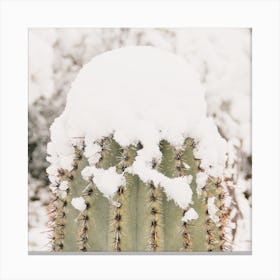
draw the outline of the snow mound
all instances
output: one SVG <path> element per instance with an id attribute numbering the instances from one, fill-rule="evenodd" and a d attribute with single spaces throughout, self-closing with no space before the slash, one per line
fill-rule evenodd
<path id="1" fill-rule="evenodd" d="M 151 171 L 151 161 L 156 160 L 160 161 L 161 155 L 159 148 L 159 143 L 163 138 L 178 148 L 183 145 L 185 138 L 191 137 L 196 141 L 195 156 L 201 159 L 201 164 L 208 175 L 217 176 L 222 174 L 226 158 L 226 143 L 220 136 L 213 121 L 207 117 L 204 90 L 199 80 L 199 76 L 183 58 L 162 50 L 152 47 L 127 47 L 103 53 L 95 57 L 81 69 L 68 94 L 66 108 L 60 117 L 56 119 L 51 127 L 51 164 L 58 166 L 68 166 L 65 162 L 73 158 L 73 153 L 66 147 L 71 147 L 71 139 L 77 139 L 84 137 L 90 144 L 106 136 L 112 135 L 117 142 L 123 147 L 141 142 L 143 149 L 139 150 L 130 171 L 136 173 L 144 182 L 156 180 L 160 183 L 164 182 L 164 187 L 172 197 L 176 197 L 170 189 L 175 183 L 170 179 L 158 180 L 159 174 L 156 170 Z M 178 203 L 186 207 L 191 202 L 190 187 L 186 179 L 185 182 L 187 191 L 186 200 Z M 146 167 L 140 169 L 140 165 Z"/>

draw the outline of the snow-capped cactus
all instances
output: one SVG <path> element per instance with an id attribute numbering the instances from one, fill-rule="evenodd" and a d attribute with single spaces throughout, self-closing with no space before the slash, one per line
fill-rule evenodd
<path id="1" fill-rule="evenodd" d="M 130 47 L 108 52 L 93 58 L 91 62 L 84 66 L 71 87 L 64 112 L 51 126 L 51 141 L 48 146 L 51 182 L 57 184 L 59 188 L 52 188 L 54 198 L 50 204 L 50 226 L 52 230 L 52 250 L 71 252 L 77 251 L 108 252 L 152 252 L 227 251 L 231 250 L 231 232 L 228 205 L 228 196 L 223 176 L 226 162 L 227 146 L 225 140 L 221 138 L 212 120 L 207 117 L 203 90 L 198 76 L 183 59 L 167 52 L 150 47 Z"/>

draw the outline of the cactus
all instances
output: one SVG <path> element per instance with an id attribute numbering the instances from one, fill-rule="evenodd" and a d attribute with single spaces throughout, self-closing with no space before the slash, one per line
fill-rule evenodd
<path id="1" fill-rule="evenodd" d="M 183 252 L 227 251 L 229 247 L 225 229 L 228 221 L 228 210 L 223 206 L 226 193 L 219 178 L 209 177 L 204 187 L 198 192 L 196 181 L 196 175 L 203 172 L 199 160 L 194 157 L 193 152 L 195 142 L 188 137 L 180 151 L 164 140 L 160 142 L 160 150 L 162 154 L 162 162 L 153 162 L 153 167 L 166 176 L 172 178 L 189 175 L 193 177 L 191 188 L 193 192 L 193 202 L 186 210 L 179 207 L 174 200 L 170 200 L 160 186 L 155 186 L 153 182 L 145 183 L 137 176 L 126 171 L 128 167 L 132 165 L 138 149 L 141 149 L 141 145 L 136 146 L 122 147 L 110 136 L 99 142 L 101 148 L 100 157 L 96 167 L 105 170 L 115 166 L 117 173 L 124 174 L 126 178 L 126 184 L 119 186 L 117 192 L 111 200 L 104 197 L 90 178 L 86 181 L 81 174 L 82 170 L 88 165 L 88 161 L 83 152 L 85 145 L 75 146 L 75 157 L 72 170 L 58 170 L 60 182 L 68 182 L 67 190 L 57 192 L 50 205 L 51 221 L 53 232 L 52 247 L 53 251 L 59 251 L 72 252 L 76 251 L 113 252 Z M 86 207 L 80 212 L 71 205 L 72 198 L 83 197 Z M 183 217 L 189 209 L 194 209 L 199 218 L 184 221 Z M 217 213 L 215 213 L 216 220 L 210 215 L 208 201 L 214 198 Z"/>
<path id="2" fill-rule="evenodd" d="M 224 173 L 226 157 L 226 142 L 220 136 L 214 123 L 207 117 L 203 89 L 198 78 L 183 60 L 168 53 L 151 48 L 139 47 L 112 51 L 98 57 L 84 67 L 73 84 L 69 94 L 65 111 L 54 123 L 51 128 L 52 141 L 48 147 L 50 165 L 48 171 L 53 197 L 49 207 L 52 251 L 75 252 L 195 252 L 227 251 L 231 250 L 231 235 L 228 198 Z M 146 96 L 139 98 L 139 93 Z M 123 68 L 122 60 L 126 62 Z M 109 76 L 112 82 L 107 82 Z M 113 94 L 117 87 L 117 94 Z"/>

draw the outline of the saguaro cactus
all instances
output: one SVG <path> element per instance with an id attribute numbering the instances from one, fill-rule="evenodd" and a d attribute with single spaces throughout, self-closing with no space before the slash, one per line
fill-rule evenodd
<path id="1" fill-rule="evenodd" d="M 191 118 L 195 123 L 185 125 L 194 129 L 193 134 L 183 128 L 170 137 L 163 127 L 151 127 L 140 115 L 141 129 L 137 127 L 140 114 L 145 112 L 137 110 L 123 119 L 120 127 L 108 126 L 112 130 L 97 131 L 98 119 L 91 119 L 88 124 L 94 124 L 84 132 L 77 131 L 79 127 L 79 115 L 74 119 L 70 118 L 80 109 L 80 114 L 86 114 L 83 107 L 73 103 L 66 108 L 64 114 L 52 127 L 52 141 L 48 147 L 51 165 L 48 171 L 54 196 L 50 204 L 50 226 L 52 230 L 51 250 L 70 252 L 76 251 L 109 252 L 187 252 L 226 251 L 230 250 L 230 226 L 228 207 L 228 195 L 223 180 L 223 166 L 226 159 L 224 150 L 225 142 L 221 139 L 213 125 L 208 119 L 203 105 L 196 110 L 203 110 L 194 114 L 197 118 Z M 115 58 L 126 58 L 125 62 L 138 55 L 142 55 L 149 65 L 153 65 L 154 56 L 165 59 L 169 54 L 150 48 L 131 48 L 113 52 L 109 57 L 114 68 Z M 72 87 L 72 92 L 78 90 L 77 83 L 85 83 L 87 70 Z M 169 70 L 168 75 L 173 72 L 172 67 L 183 65 L 172 55 L 171 60 L 175 63 Z M 131 119 L 136 115 L 136 127 L 131 127 Z M 122 113 L 116 110 L 121 116 L 112 115 L 109 119 L 122 118 Z M 157 65 L 149 74 L 156 72 L 163 65 Z M 104 60 L 92 62 L 94 69 Z M 178 81 L 175 72 L 175 78 L 169 82 L 169 86 Z M 90 115 L 98 118 L 100 112 L 94 113 L 90 110 Z M 191 106 L 184 108 L 179 106 L 179 110 L 190 110 Z M 136 130 L 132 138 L 127 131 Z M 172 132 L 173 126 L 163 121 Z M 127 106 L 135 101 L 128 98 Z M 222 156 L 217 156 L 218 150 L 222 150 Z M 155 80 L 150 86 L 154 90 L 153 83 L 159 83 Z M 143 82 L 143 77 L 139 76 L 140 82 Z M 74 137 L 69 131 L 77 133 Z M 121 88 L 126 88 L 120 81 Z M 174 105 L 165 104 L 167 108 Z M 71 104 L 71 94 L 68 101 Z M 195 87 L 190 88 L 196 92 Z M 93 102 L 98 102 L 96 97 Z M 92 91 L 97 90 L 93 86 Z M 104 98 L 106 105 L 108 100 Z"/>

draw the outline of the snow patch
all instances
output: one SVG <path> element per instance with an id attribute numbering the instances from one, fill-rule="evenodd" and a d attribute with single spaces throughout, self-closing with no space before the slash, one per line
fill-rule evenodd
<path id="1" fill-rule="evenodd" d="M 121 207 L 122 204 L 118 201 L 113 201 L 112 204 L 113 205 L 118 208 Z"/>
<path id="2" fill-rule="evenodd" d="M 72 206 L 76 209 L 80 211 L 84 211 L 86 208 L 86 203 L 83 197 L 76 197 L 78 198 L 73 198 L 71 202 Z"/>
<path id="3" fill-rule="evenodd" d="M 92 142 L 88 137 L 86 137 L 85 142 L 85 155 L 88 159 L 89 164 L 92 165 L 96 164 L 99 160 L 101 156 L 101 146 Z"/>
<path id="4" fill-rule="evenodd" d="M 198 219 L 199 217 L 198 213 L 192 208 L 190 208 L 184 215 L 182 219 L 182 221 L 187 222 L 189 222 L 191 220 Z"/>
<path id="5" fill-rule="evenodd" d="M 125 178 L 123 174 L 118 174 L 116 171 L 116 167 L 112 167 L 108 169 L 104 169 L 98 168 L 91 166 L 87 166 L 82 170 L 81 174 L 84 180 L 88 181 L 91 180 L 105 197 L 110 198 L 114 195 L 118 188 L 119 187 L 126 184 L 126 182 Z"/>
<path id="6" fill-rule="evenodd" d="M 94 171 L 94 167 L 90 166 L 86 166 L 81 172 L 82 177 L 85 181 L 89 181 L 92 180 L 93 175 Z"/>
<path id="7" fill-rule="evenodd" d="M 189 178 L 190 174 L 189 176 L 170 179 L 166 177 L 161 179 L 158 184 L 163 187 L 166 194 L 169 199 L 173 199 L 181 208 L 186 208 L 192 201 L 192 192 L 191 188 L 189 184 Z"/>
<path id="8" fill-rule="evenodd" d="M 188 170 L 191 168 L 187 163 L 183 163 L 183 164 L 187 171 Z"/>
<path id="9" fill-rule="evenodd" d="M 59 186 L 59 189 L 63 191 L 66 191 L 69 187 L 68 182 L 66 181 L 62 181 Z"/>
<path id="10" fill-rule="evenodd" d="M 126 180 L 123 174 L 118 174 L 116 171 L 116 167 L 112 167 L 108 169 L 101 169 L 93 167 L 88 167 L 83 173 L 85 176 L 85 172 L 87 176 L 92 177 L 93 182 L 100 191 L 101 192 L 102 192 L 105 197 L 110 198 L 114 195 L 118 188 L 119 187 L 126 184 Z"/>
<path id="11" fill-rule="evenodd" d="M 57 166 L 54 164 L 50 165 L 46 170 L 46 172 L 47 172 L 49 176 L 57 176 L 58 174 L 58 170 L 59 166 Z"/>
<path id="12" fill-rule="evenodd" d="M 216 223 L 220 222 L 219 221 L 219 217 L 216 214 L 219 209 L 216 207 L 215 202 L 215 197 L 211 197 L 209 198 L 208 199 L 208 203 L 207 201 L 208 207 L 208 212 L 210 216 L 211 219 Z"/>
<path id="13" fill-rule="evenodd" d="M 208 175 L 204 172 L 198 172 L 196 176 L 197 194 L 198 193 L 200 195 L 202 191 L 202 188 L 205 187 L 206 183 L 208 179 Z"/>
<path id="14" fill-rule="evenodd" d="M 135 160 L 131 167 L 127 168 L 127 172 L 130 172 L 134 174 L 138 174 L 140 178 L 144 183 L 148 183 L 152 180 L 155 186 L 162 186 L 169 199 L 173 199 L 181 208 L 186 208 L 192 201 L 192 191 L 190 185 L 192 181 L 192 177 L 191 175 L 175 178 L 169 178 L 154 169 L 152 169 L 144 162 L 142 158 L 138 155 Z"/>

